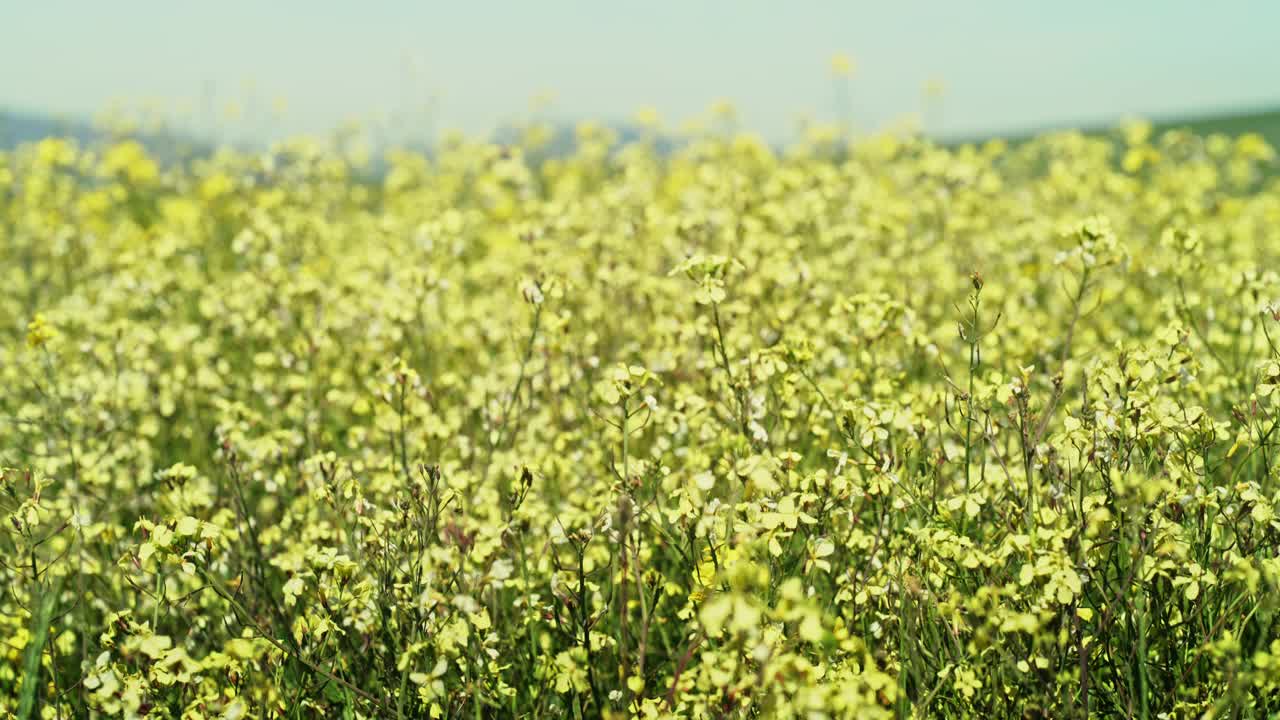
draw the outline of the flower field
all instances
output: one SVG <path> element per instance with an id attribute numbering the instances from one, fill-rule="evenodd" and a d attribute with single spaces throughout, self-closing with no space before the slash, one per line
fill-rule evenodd
<path id="1" fill-rule="evenodd" d="M 781 150 L 747 134 L 706 133 L 665 154 L 649 136 L 624 145 L 602 126 L 583 125 L 571 155 L 453 137 L 429 154 L 392 152 L 378 173 L 352 144 L 303 142 L 163 162 L 130 140 L 90 147 L 51 138 L 0 155 L 0 716 L 22 718 L 869 718 L 1274 717 L 1280 703 L 1280 188 L 1274 151 L 1256 136 L 1199 136 L 1132 123 L 1104 137 L 1060 132 L 1025 143 L 943 147 L 918 138 L 874 136 L 846 145 L 816 134 Z"/>

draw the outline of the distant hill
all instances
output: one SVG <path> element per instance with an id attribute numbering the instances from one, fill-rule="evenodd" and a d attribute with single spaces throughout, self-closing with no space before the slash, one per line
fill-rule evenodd
<path id="1" fill-rule="evenodd" d="M 10 148 L 25 143 L 33 142 L 51 136 L 71 137 L 81 142 L 88 142 L 100 137 L 100 133 L 95 130 L 90 123 L 78 119 L 60 118 L 52 115 L 14 110 L 0 109 L 0 149 Z"/>
<path id="2" fill-rule="evenodd" d="M 1271 109 L 1189 115 L 1181 117 L 1149 118 L 1156 134 L 1169 130 L 1184 129 L 1203 135 L 1216 133 L 1234 136 L 1250 133 L 1256 133 L 1262 136 L 1271 146 L 1280 150 L 1280 108 Z M 1001 138 L 1013 143 L 1025 142 L 1043 133 L 1075 127 L 1089 134 L 1102 134 L 1112 131 L 1117 123 L 1083 126 L 1074 125 L 1052 126 L 1013 132 L 987 134 L 948 139 L 945 144 L 952 145 L 984 141 L 994 138 Z"/>
<path id="3" fill-rule="evenodd" d="M 544 157 L 562 156 L 571 153 L 577 145 L 577 125 L 569 122 L 554 123 L 544 144 L 537 154 Z M 643 128 L 627 123 L 617 123 L 607 126 L 615 134 L 618 144 L 623 145 L 630 144 L 644 139 L 647 134 Z M 516 125 L 503 125 L 492 133 L 492 140 L 499 144 L 509 145 L 521 142 L 525 129 Z M 671 136 L 659 135 L 653 139 L 654 146 L 659 153 L 668 153 L 674 150 L 678 144 Z"/>
<path id="4" fill-rule="evenodd" d="M 104 138 L 104 133 L 87 120 L 27 111 L 0 109 L 0 150 L 52 136 L 72 137 L 83 144 L 91 144 Z M 1280 107 L 1262 110 L 1218 113 L 1171 118 L 1152 118 L 1156 133 L 1172 129 L 1187 129 L 1200 134 L 1219 133 L 1234 136 L 1246 133 L 1258 133 L 1273 147 L 1280 149 Z M 162 157 L 189 157 L 209 151 L 214 143 L 185 134 L 143 134 L 140 139 Z M 1025 141 L 1039 134 L 1069 127 L 1047 127 L 1022 131 L 945 139 L 945 145 L 956 145 L 999 137 L 1015 143 Z M 570 152 L 575 144 L 573 124 L 561 124 L 553 128 L 552 135 L 541 154 L 553 156 Z M 500 143 L 517 141 L 521 130 L 515 126 L 505 126 L 494 133 L 493 139 Z M 638 128 L 623 124 L 614 127 L 618 137 L 624 143 L 638 139 L 643 134 Z M 667 153 L 677 145 L 672 139 L 663 137 L 658 140 L 657 149 Z M 1115 124 L 1082 127 L 1088 133 L 1108 133 Z"/>
<path id="5" fill-rule="evenodd" d="M 1247 133 L 1258 133 L 1274 148 L 1280 149 L 1280 108 L 1264 111 L 1233 114 L 1223 114 L 1198 117 L 1156 123 L 1157 130 L 1180 128 L 1189 129 L 1199 134 L 1221 133 L 1234 136 Z"/>
<path id="6" fill-rule="evenodd" d="M 12 148 L 22 144 L 35 142 L 51 136 L 72 138 L 82 145 L 92 145 L 108 137 L 107 133 L 84 119 L 63 117 L 27 111 L 0 109 L 0 150 Z M 157 156 L 165 160 L 191 157 L 207 153 L 211 147 L 210 143 L 183 133 L 144 133 L 134 136 Z"/>

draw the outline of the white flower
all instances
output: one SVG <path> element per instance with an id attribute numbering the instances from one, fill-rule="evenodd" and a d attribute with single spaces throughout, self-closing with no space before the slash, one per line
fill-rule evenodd
<path id="1" fill-rule="evenodd" d="M 490 576 L 497 581 L 504 581 L 512 576 L 513 570 L 513 565 L 511 561 L 504 558 L 501 558 L 494 561 L 490 569 Z"/>
<path id="2" fill-rule="evenodd" d="M 530 281 L 524 284 L 522 288 L 522 293 L 527 303 L 537 306 L 541 304 L 544 300 L 544 296 L 538 283 Z"/>

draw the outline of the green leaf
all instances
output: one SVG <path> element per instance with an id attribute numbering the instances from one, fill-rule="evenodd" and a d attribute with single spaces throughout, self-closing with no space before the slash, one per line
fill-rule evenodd
<path id="1" fill-rule="evenodd" d="M 61 585 L 60 582 L 38 597 L 38 609 L 32 618 L 31 637 L 25 649 L 22 673 L 22 684 L 19 696 L 19 703 L 16 716 L 18 720 L 29 720 L 36 717 L 37 693 L 40 686 L 40 659 L 45 645 L 48 640 L 49 630 Z"/>

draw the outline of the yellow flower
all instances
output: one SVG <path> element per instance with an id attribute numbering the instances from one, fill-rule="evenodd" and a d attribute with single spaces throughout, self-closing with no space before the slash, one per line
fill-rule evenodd
<path id="1" fill-rule="evenodd" d="M 832 56 L 830 60 L 830 67 L 832 74 L 838 77 L 845 78 L 852 77 L 856 69 L 856 65 L 853 59 L 848 55 L 844 53 L 837 53 Z"/>
<path id="2" fill-rule="evenodd" d="M 57 334 L 53 327 L 48 323 L 42 314 L 37 313 L 27 327 L 26 344 L 32 348 L 39 348 L 44 346 L 50 341 L 55 338 Z"/>

